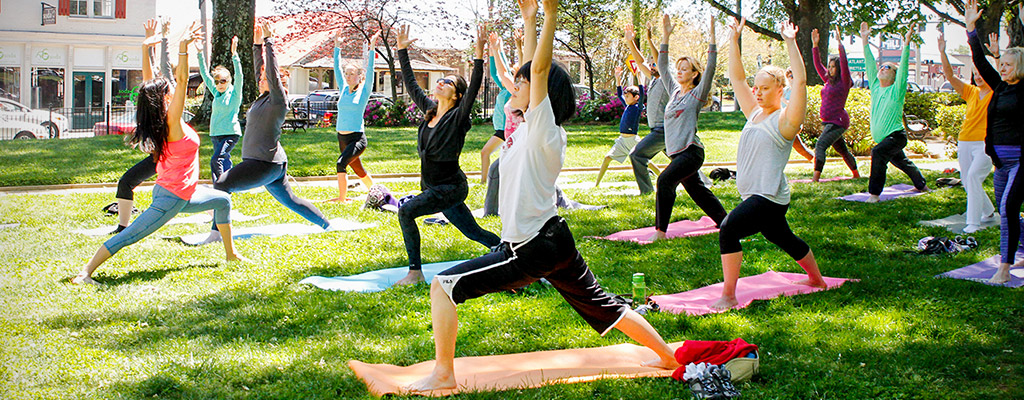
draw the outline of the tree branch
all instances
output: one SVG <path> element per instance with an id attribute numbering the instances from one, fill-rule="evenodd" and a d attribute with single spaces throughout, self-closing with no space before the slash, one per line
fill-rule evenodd
<path id="1" fill-rule="evenodd" d="M 774 30 L 768 29 L 750 20 L 746 20 L 746 25 L 756 32 L 760 34 L 779 41 L 783 40 L 780 34 Z M 738 19 L 742 17 L 733 10 L 719 3 L 715 0 L 704 0 L 710 5 L 726 14 Z"/>
<path id="2" fill-rule="evenodd" d="M 959 19 L 951 15 L 944 12 L 939 11 L 930 0 L 920 0 L 920 3 L 945 20 L 965 28 L 965 24 Z"/>

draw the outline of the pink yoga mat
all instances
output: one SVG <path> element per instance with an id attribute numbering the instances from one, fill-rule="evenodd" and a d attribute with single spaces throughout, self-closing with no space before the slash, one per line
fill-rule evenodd
<path id="1" fill-rule="evenodd" d="M 844 176 L 837 176 L 839 177 L 823 178 L 819 179 L 819 182 L 828 182 L 846 180 L 853 179 L 852 177 Z M 812 179 L 809 178 L 805 179 L 795 179 L 789 180 L 789 183 L 811 183 Z"/>
<path id="2" fill-rule="evenodd" d="M 767 300 L 783 295 L 791 295 L 811 293 L 827 289 L 818 288 L 792 283 L 808 277 L 804 274 L 769 271 L 759 275 L 740 278 L 737 284 L 737 299 L 739 304 L 733 308 L 744 308 L 748 306 L 755 300 Z M 724 282 L 712 285 L 676 294 L 651 296 L 654 301 L 658 303 L 662 311 L 674 313 L 685 313 L 691 315 L 700 315 L 723 312 L 723 310 L 716 310 L 709 307 L 720 298 Z M 828 289 L 839 287 L 849 279 L 835 278 L 824 277 Z"/>
<path id="3" fill-rule="evenodd" d="M 705 216 L 697 221 L 683 220 L 669 224 L 666 233 L 667 238 L 676 238 L 698 236 L 713 233 L 719 231 L 714 222 L 710 217 Z M 642 244 L 647 244 L 652 243 L 649 239 L 657 230 L 653 227 L 642 228 L 618 232 L 604 237 L 596 237 L 594 238 L 622 241 L 630 241 Z"/>

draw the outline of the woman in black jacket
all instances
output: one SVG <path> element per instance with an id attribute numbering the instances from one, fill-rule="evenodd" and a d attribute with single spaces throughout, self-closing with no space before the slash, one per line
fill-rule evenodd
<path id="1" fill-rule="evenodd" d="M 463 147 L 466 135 L 471 128 L 471 111 L 482 80 L 483 68 L 483 49 L 486 33 L 482 27 L 478 29 L 472 78 L 469 84 L 461 76 L 451 75 L 438 79 L 431 93 L 436 101 L 429 99 L 416 81 L 407 50 L 408 46 L 417 40 L 409 38 L 409 26 L 401 26 L 397 40 L 397 46 L 404 82 L 414 103 L 425 115 L 418 129 L 417 148 L 421 162 L 421 193 L 399 207 L 399 220 L 409 261 L 409 274 L 395 284 L 413 284 L 425 281 L 421 270 L 420 235 L 414 218 L 440 212 L 467 237 L 490 248 L 499 244 L 500 240 L 498 236 L 481 228 L 464 202 L 468 194 L 468 184 L 466 176 L 459 166 L 459 157 Z"/>

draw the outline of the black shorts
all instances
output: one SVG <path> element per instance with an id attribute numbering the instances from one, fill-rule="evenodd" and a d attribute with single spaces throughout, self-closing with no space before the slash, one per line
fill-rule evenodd
<path id="1" fill-rule="evenodd" d="M 495 130 L 495 132 L 493 135 L 493 136 L 502 140 L 503 142 L 505 139 L 505 131 L 503 130 Z"/>
<path id="2" fill-rule="evenodd" d="M 463 263 L 442 272 L 435 277 L 455 305 L 491 293 L 521 288 L 545 277 L 581 317 L 594 329 L 603 335 L 616 325 L 629 309 L 602 289 L 575 246 L 573 237 L 564 219 L 556 215 L 548 220 L 537 236 L 526 242 L 515 244 L 503 242 L 499 250 Z"/>

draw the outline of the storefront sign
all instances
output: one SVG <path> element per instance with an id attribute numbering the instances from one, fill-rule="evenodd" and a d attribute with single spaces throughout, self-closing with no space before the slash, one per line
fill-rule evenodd
<path id="1" fill-rule="evenodd" d="M 56 24 L 57 8 L 44 2 L 41 3 L 42 7 L 42 19 L 41 24 L 42 26 Z"/>
<path id="2" fill-rule="evenodd" d="M 104 67 L 104 49 L 100 48 L 78 47 L 74 47 L 74 65 L 77 67 Z"/>
<path id="3" fill-rule="evenodd" d="M 52 46 L 38 47 L 32 46 L 32 65 L 37 66 L 66 66 L 67 62 L 67 48 L 63 46 Z"/>
<path id="4" fill-rule="evenodd" d="M 0 66 L 21 66 L 23 58 L 22 55 L 24 46 L 20 45 L 0 44 Z"/>
<path id="5" fill-rule="evenodd" d="M 114 48 L 111 53 L 111 61 L 110 59 L 111 68 L 118 69 L 142 69 L 142 56 L 141 52 L 138 48 L 124 49 Z"/>

